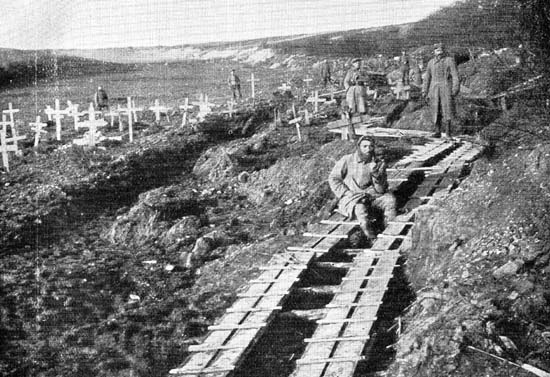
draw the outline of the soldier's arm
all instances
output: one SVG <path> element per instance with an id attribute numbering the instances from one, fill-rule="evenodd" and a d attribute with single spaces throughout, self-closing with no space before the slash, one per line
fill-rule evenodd
<path id="1" fill-rule="evenodd" d="M 423 83 L 422 94 L 424 96 L 426 96 L 428 93 L 431 82 L 431 73 L 432 61 L 430 61 L 427 66 L 427 68 L 425 78 Z"/>
<path id="2" fill-rule="evenodd" d="M 332 191 L 338 199 L 342 198 L 349 189 L 345 183 L 344 184 L 344 179 L 347 174 L 347 162 L 346 158 L 342 158 L 336 163 L 331 172 L 328 179 L 329 185 Z"/>
<path id="3" fill-rule="evenodd" d="M 458 72 L 455 60 L 453 57 L 449 58 L 450 71 L 452 78 L 452 95 L 455 96 L 459 93 L 460 89 L 460 84 Z"/>
<path id="4" fill-rule="evenodd" d="M 387 166 L 385 160 L 377 160 L 374 168 L 371 174 L 374 189 L 377 193 L 382 194 L 386 192 L 388 188 L 387 174 L 386 170 Z"/>

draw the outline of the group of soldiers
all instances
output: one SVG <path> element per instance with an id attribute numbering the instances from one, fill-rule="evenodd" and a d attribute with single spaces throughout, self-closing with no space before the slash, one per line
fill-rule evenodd
<path id="1" fill-rule="evenodd" d="M 396 199 L 393 193 L 389 192 L 386 170 L 386 163 L 375 154 L 375 140 L 367 135 L 357 139 L 355 152 L 344 156 L 335 165 L 330 173 L 328 181 L 332 191 L 338 200 L 338 210 L 347 217 L 357 219 L 364 234 L 371 245 L 377 234 L 373 224 L 373 211 L 382 211 L 385 225 L 396 216 Z M 413 84 L 421 88 L 422 97 L 429 103 L 434 129 L 433 137 L 440 138 L 442 126 L 445 128 L 446 138 L 451 139 L 451 123 L 454 112 L 454 99 L 460 89 L 457 66 L 453 57 L 447 55 L 443 44 L 435 44 L 433 51 L 433 57 L 427 64 L 426 71 L 422 78 L 421 67 L 418 63 L 413 69 Z M 362 76 L 360 67 L 362 60 L 358 58 L 352 60 L 352 66 L 348 71 L 344 79 L 344 87 L 346 91 L 346 109 L 350 116 L 355 113 L 366 113 L 367 109 L 365 97 L 365 80 Z M 400 63 L 401 85 L 410 85 L 411 66 L 407 56 L 404 52 L 400 58 Z"/>
<path id="2" fill-rule="evenodd" d="M 375 154 L 375 140 L 367 136 L 363 136 L 356 141 L 355 151 L 341 158 L 334 166 L 327 181 L 338 200 L 338 210 L 348 217 L 357 219 L 364 234 L 370 243 L 377 237 L 373 220 L 373 210 L 382 212 L 385 224 L 396 216 L 396 199 L 393 193 L 389 192 L 385 161 Z M 398 65 L 399 78 L 393 84 L 403 87 L 412 85 L 421 90 L 422 98 L 429 103 L 434 130 L 433 137 L 440 138 L 443 127 L 446 138 L 452 140 L 451 124 L 454 112 L 454 98 L 460 90 L 458 71 L 454 58 L 448 55 L 444 45 L 440 43 L 433 46 L 433 57 L 429 60 L 424 73 L 421 59 L 416 60 L 411 67 L 411 61 L 405 51 L 395 61 Z M 364 114 L 368 112 L 366 97 L 369 81 L 368 75 L 363 75 L 361 58 L 356 58 L 351 61 L 351 66 L 344 77 L 345 101 L 344 110 L 350 119 L 354 114 Z M 333 83 L 331 64 L 326 58 L 319 64 L 319 76 L 323 87 Z M 232 69 L 227 81 L 234 101 L 242 99 L 239 78 Z M 376 61 L 381 65 L 385 62 L 379 55 Z M 387 70 L 390 66 L 386 63 L 380 71 Z"/>
<path id="3" fill-rule="evenodd" d="M 448 55 L 443 44 L 434 44 L 433 57 L 428 63 L 424 74 L 422 74 L 422 62 L 415 63 L 412 67 L 407 55 L 404 51 L 399 59 L 399 82 L 394 83 L 402 87 L 414 85 L 421 90 L 422 98 L 429 102 L 434 130 L 433 137 L 438 138 L 442 136 L 441 132 L 443 127 L 446 139 L 452 139 L 452 130 L 451 125 L 454 112 L 454 98 L 458 94 L 460 87 L 457 67 L 454 58 Z M 351 61 L 352 66 L 346 74 L 343 83 L 346 94 L 346 103 L 345 110 L 349 116 L 356 114 L 363 114 L 367 113 L 366 87 L 368 79 L 362 73 L 361 67 L 362 59 L 356 58 Z"/>

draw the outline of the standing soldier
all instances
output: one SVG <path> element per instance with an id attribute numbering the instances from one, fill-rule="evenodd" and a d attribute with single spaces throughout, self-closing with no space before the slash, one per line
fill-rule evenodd
<path id="1" fill-rule="evenodd" d="M 429 61 L 423 85 L 422 94 L 429 102 L 432 114 L 432 119 L 435 130 L 433 137 L 437 138 L 441 137 L 441 122 L 445 123 L 446 138 L 451 139 L 451 123 L 454 113 L 454 98 L 460 90 L 460 86 L 457 67 L 454 58 L 447 56 L 443 44 L 439 43 L 434 46 L 434 57 Z"/>
<path id="2" fill-rule="evenodd" d="M 362 82 L 360 81 L 361 77 L 360 70 L 360 64 L 362 60 L 359 58 L 352 59 L 352 66 L 347 73 L 344 80 L 344 87 L 346 91 L 346 101 L 348 108 L 349 114 L 359 113 L 362 114 L 366 113 L 365 89 Z"/>
<path id="3" fill-rule="evenodd" d="M 237 93 L 238 95 L 238 99 L 242 99 L 241 89 L 240 84 L 240 78 L 235 74 L 235 70 L 233 68 L 230 72 L 230 75 L 228 79 L 228 83 L 232 92 L 232 96 L 234 101 L 238 100 L 237 99 Z"/>
<path id="4" fill-rule="evenodd" d="M 94 103 L 97 109 L 100 110 L 108 110 L 109 106 L 108 101 L 108 97 L 106 91 L 100 86 L 99 85 L 96 94 L 95 92 L 94 99 Z"/>
<path id="5" fill-rule="evenodd" d="M 331 75 L 331 68 L 330 64 L 327 59 L 324 59 L 321 65 L 320 70 L 321 79 L 324 87 L 326 88 L 327 85 L 332 82 Z"/>

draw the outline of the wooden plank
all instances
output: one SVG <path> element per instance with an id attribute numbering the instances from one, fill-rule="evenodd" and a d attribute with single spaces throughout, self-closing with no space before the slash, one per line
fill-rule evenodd
<path id="1" fill-rule="evenodd" d="M 314 233 L 307 232 L 303 233 L 303 236 L 308 237 L 328 238 L 346 239 L 349 236 L 346 234 L 320 234 Z"/>
<path id="2" fill-rule="evenodd" d="M 292 247 L 287 247 L 287 250 L 292 251 L 299 251 L 325 253 L 329 251 L 329 249 L 312 248 L 304 247 L 296 247 L 290 246 Z"/>
<path id="3" fill-rule="evenodd" d="M 340 357 L 338 358 L 329 358 L 307 359 L 301 359 L 297 360 L 297 364 L 302 364 L 300 365 L 309 364 L 327 363 L 330 362 L 353 362 L 357 361 L 364 360 L 364 357 Z"/>
<path id="4" fill-rule="evenodd" d="M 229 366 L 213 368 L 193 369 L 188 369 L 185 367 L 173 369 L 169 371 L 169 374 L 176 375 L 192 375 L 205 374 L 222 373 L 234 371 L 235 367 L 230 365 Z"/>
<path id="5" fill-rule="evenodd" d="M 243 325 L 237 324 L 233 325 L 231 324 L 223 325 L 225 324 L 217 325 L 213 325 L 208 327 L 208 330 L 213 331 L 222 330 L 220 331 L 229 330 L 254 329 L 258 329 L 266 326 L 268 324 L 266 323 L 248 323 L 246 324 L 241 324 Z"/>
<path id="6" fill-rule="evenodd" d="M 231 313 L 245 313 L 250 312 L 267 311 L 269 312 L 274 311 L 278 311 L 282 310 L 282 306 L 276 306 L 272 307 L 255 307 L 241 308 L 237 308 L 231 307 L 226 310 L 226 312 Z"/>
<path id="7" fill-rule="evenodd" d="M 352 336 L 344 337 L 322 338 L 308 338 L 304 339 L 305 344 L 306 343 L 314 343 L 335 342 L 357 341 L 365 341 L 370 339 L 370 336 L 366 335 L 367 336 Z"/>
<path id="8" fill-rule="evenodd" d="M 289 292 L 288 288 L 287 290 L 281 291 L 258 293 L 241 293 L 237 294 L 237 297 L 249 298 L 260 297 L 265 297 L 284 296 L 289 293 Z"/>
<path id="9" fill-rule="evenodd" d="M 317 323 L 322 324 L 341 324 L 346 323 L 367 322 L 372 322 L 376 321 L 377 318 L 378 317 L 374 316 L 370 318 L 357 318 L 359 319 L 351 318 L 331 319 L 322 319 L 317 321 Z"/>

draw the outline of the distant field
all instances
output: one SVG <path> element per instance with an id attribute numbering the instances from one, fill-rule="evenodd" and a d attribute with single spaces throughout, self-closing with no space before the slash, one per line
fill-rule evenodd
<path id="1" fill-rule="evenodd" d="M 116 107 L 116 103 L 125 104 L 127 96 L 132 96 L 136 101 L 136 106 L 149 107 L 158 98 L 162 103 L 174 107 L 183 103 L 185 96 L 191 101 L 198 100 L 200 93 L 208 93 L 209 101 L 221 105 L 228 101 L 231 94 L 226 81 L 230 69 L 235 68 L 241 79 L 243 96 L 250 97 L 250 84 L 246 80 L 250 78 L 250 73 L 254 72 L 256 78 L 260 80 L 256 85 L 256 97 L 269 98 L 272 92 L 286 80 L 292 78 L 286 70 L 280 69 L 273 70 L 265 67 L 242 67 L 231 61 L 220 60 L 216 61 L 201 61 L 131 65 L 131 70 L 127 71 L 121 64 L 122 72 L 110 72 L 103 74 L 96 74 L 43 79 L 27 86 L 10 86 L 0 89 L 0 109 L 7 109 L 9 102 L 22 111 L 15 118 L 26 123 L 34 120 L 37 114 L 46 120 L 44 110 L 47 104 L 53 107 L 57 97 L 65 108 L 67 99 L 80 105 L 81 110 L 87 109 L 99 84 L 107 90 L 111 104 Z M 293 74 L 302 77 L 299 72 Z M 91 60 L 89 64 L 95 64 Z"/>

